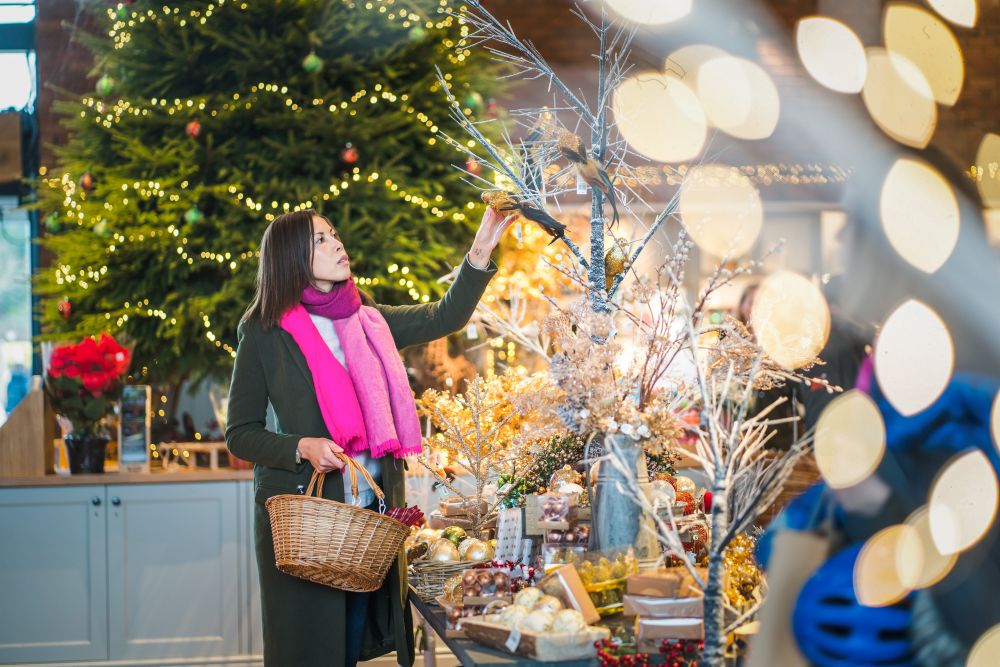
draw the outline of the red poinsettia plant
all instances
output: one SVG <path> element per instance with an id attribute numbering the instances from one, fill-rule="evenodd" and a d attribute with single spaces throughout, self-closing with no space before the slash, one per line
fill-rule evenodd
<path id="1" fill-rule="evenodd" d="M 112 411 L 114 405 L 121 397 L 123 379 L 131 361 L 131 353 L 108 334 L 102 333 L 98 338 L 86 337 L 79 343 L 56 347 L 52 352 L 46 379 L 46 385 L 55 410 L 71 421 L 75 431 L 94 431 L 102 419 Z"/>

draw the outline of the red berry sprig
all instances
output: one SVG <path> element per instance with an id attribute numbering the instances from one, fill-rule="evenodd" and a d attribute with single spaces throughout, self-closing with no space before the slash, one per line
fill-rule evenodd
<path id="1" fill-rule="evenodd" d="M 704 646 L 704 640 L 686 640 L 676 641 L 664 640 L 661 644 L 660 651 L 665 660 L 664 667 L 698 667 L 700 663 L 702 653 Z"/>
<path id="2" fill-rule="evenodd" d="M 601 667 L 650 667 L 649 654 L 638 652 L 632 653 L 622 652 L 622 647 L 609 639 L 601 640 L 595 641 L 594 645 L 597 650 L 597 656 L 600 661 Z"/>

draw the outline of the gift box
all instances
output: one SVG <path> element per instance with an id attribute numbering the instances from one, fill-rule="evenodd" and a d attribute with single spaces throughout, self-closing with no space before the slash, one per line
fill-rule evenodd
<path id="1" fill-rule="evenodd" d="M 627 594 L 636 596 L 670 598 L 698 597 L 701 592 L 694 579 L 685 567 L 674 567 L 640 572 L 629 576 L 627 584 Z M 696 568 L 702 581 L 707 580 L 707 568 Z"/>
<path id="2" fill-rule="evenodd" d="M 600 616 L 577 571 L 573 565 L 563 565 L 552 571 L 539 582 L 538 587 L 545 593 L 557 597 L 569 608 L 573 608 L 580 612 L 588 625 L 600 621 Z"/>
<path id="3" fill-rule="evenodd" d="M 704 639 L 704 627 L 702 618 L 651 618 L 637 617 L 636 628 L 636 637 L 638 642 L 646 644 L 653 643 L 658 647 L 663 640 Z"/>
<path id="4" fill-rule="evenodd" d="M 703 598 L 699 597 L 674 598 L 652 597 L 629 595 L 625 595 L 623 613 L 627 616 L 638 616 L 660 618 L 702 618 L 704 614 Z"/>
<path id="5" fill-rule="evenodd" d="M 451 496 L 440 501 L 440 514 L 446 517 L 468 517 L 474 514 L 476 510 L 476 499 L 466 500 L 459 496 Z M 486 515 L 489 509 L 488 503 L 482 501 L 479 505 L 479 511 L 481 515 Z"/>

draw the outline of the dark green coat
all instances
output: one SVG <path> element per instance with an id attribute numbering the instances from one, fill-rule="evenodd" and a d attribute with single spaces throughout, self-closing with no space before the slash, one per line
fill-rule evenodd
<path id="1" fill-rule="evenodd" d="M 255 547 L 260 576 L 265 666 L 270 667 L 341 667 L 344 663 L 345 633 L 345 600 L 343 592 L 286 575 L 275 568 L 271 530 L 264 502 L 272 495 L 295 492 L 299 486 L 306 488 L 313 469 L 310 463 L 295 464 L 295 451 L 300 437 L 330 437 L 318 406 L 307 362 L 291 335 L 279 328 L 267 330 L 254 323 L 242 323 L 239 328 L 239 342 L 229 397 L 226 437 L 229 450 L 239 458 L 254 462 L 255 516 Z M 465 327 L 497 266 L 491 262 L 486 271 L 474 268 L 466 258 L 452 287 L 439 302 L 408 306 L 375 305 L 386 320 L 398 348 L 434 340 Z M 409 667 L 414 659 L 412 619 L 407 606 L 406 565 L 401 557 L 391 569 L 382 588 L 372 594 L 361 656 L 364 661 L 396 650 L 400 666 Z M 389 506 L 405 505 L 405 463 L 389 457 L 383 459 L 382 482 Z M 339 473 L 332 473 L 324 486 L 324 497 L 343 502 L 343 485 Z M 270 401 L 276 418 L 276 434 L 265 430 L 266 410 Z"/>

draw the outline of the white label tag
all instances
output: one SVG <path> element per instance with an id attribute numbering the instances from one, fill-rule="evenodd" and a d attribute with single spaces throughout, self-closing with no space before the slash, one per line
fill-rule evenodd
<path id="1" fill-rule="evenodd" d="M 472 323 L 467 326 L 466 332 L 468 340 L 476 340 L 479 336 L 477 327 L 475 323 Z"/>
<path id="2" fill-rule="evenodd" d="M 505 643 L 505 646 L 509 651 L 514 652 L 516 651 L 519 645 L 521 638 L 521 634 L 519 630 L 513 629 L 510 633 Z"/>
<path id="3" fill-rule="evenodd" d="M 586 194 L 587 190 L 587 186 L 586 182 L 578 172 L 576 182 L 576 194 Z"/>
<path id="4" fill-rule="evenodd" d="M 519 243 L 523 241 L 523 230 L 522 225 L 519 220 L 515 225 L 515 237 Z"/>

